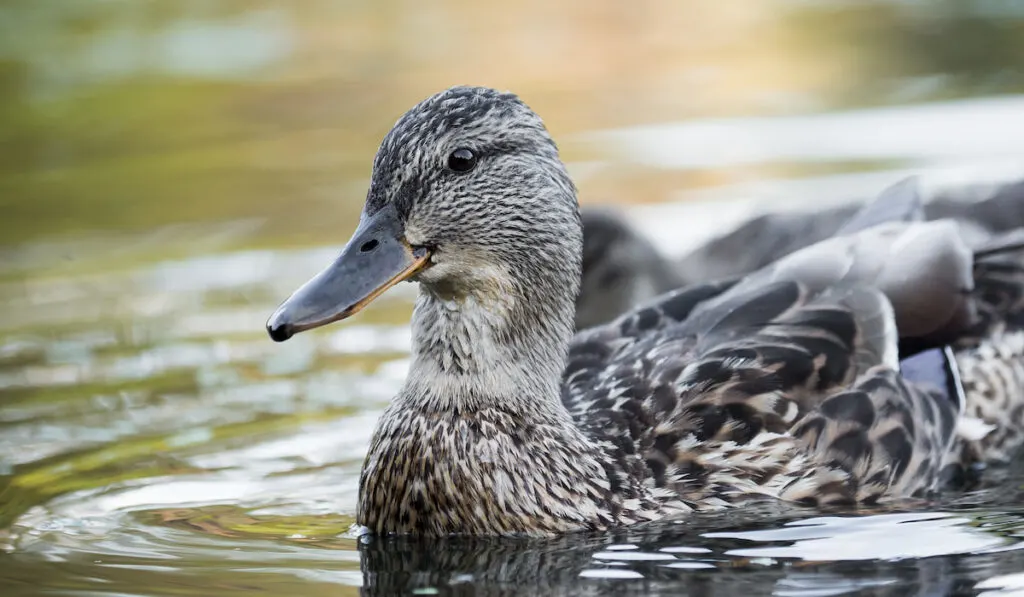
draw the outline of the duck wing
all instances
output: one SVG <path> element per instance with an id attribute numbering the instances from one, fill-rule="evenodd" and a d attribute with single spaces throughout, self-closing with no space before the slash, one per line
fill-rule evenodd
<path id="1" fill-rule="evenodd" d="M 936 327 L 932 319 L 947 320 L 949 312 L 957 310 L 965 286 L 970 288 L 970 256 L 950 223 L 912 227 L 898 223 L 922 221 L 924 215 L 917 177 L 911 177 L 888 188 L 877 198 L 848 218 L 836 237 L 797 251 L 746 277 L 736 276 L 691 285 L 652 300 L 621 317 L 611 325 L 594 329 L 579 335 L 569 358 L 566 376 L 577 383 L 602 369 L 612 348 L 634 341 L 648 331 L 683 321 L 703 303 L 717 297 L 737 284 L 743 289 L 755 288 L 777 280 L 797 280 L 816 292 L 835 285 L 863 283 L 880 286 L 884 292 L 890 292 L 900 305 L 901 329 L 912 335 Z M 609 261 L 604 255 L 619 239 L 628 238 L 633 246 L 639 237 L 612 213 L 591 209 L 583 218 L 593 241 L 584 247 L 584 286 L 587 271 L 598 267 L 597 261 Z M 918 289 L 922 283 L 931 284 L 924 291 L 945 299 L 921 301 L 908 289 Z M 927 270 L 931 275 L 909 275 Z M 920 302 L 928 302 L 928 308 L 921 310 Z"/>
<path id="2" fill-rule="evenodd" d="M 605 375 L 627 349 L 643 339 L 662 330 L 674 327 L 687 320 L 695 308 L 706 301 L 722 294 L 738 282 L 738 277 L 688 286 L 662 295 L 606 324 L 582 331 L 573 338 L 567 357 L 567 364 L 563 374 L 562 401 L 571 412 L 585 412 L 592 409 L 596 396 L 590 392 L 598 378 Z"/>
<path id="3" fill-rule="evenodd" d="M 954 342 L 958 366 L 963 383 L 966 400 L 965 414 L 982 425 L 962 434 L 966 445 L 964 464 L 1009 461 L 1024 442 L 1024 228 L 1001 233 L 977 248 L 974 269 L 975 288 L 972 297 L 977 306 L 978 316 L 974 325 Z"/>
<path id="4" fill-rule="evenodd" d="M 599 370 L 570 367 L 563 396 L 577 425 L 609 455 L 613 486 L 641 473 L 653 487 L 697 506 L 718 506 L 755 493 L 808 502 L 868 501 L 889 493 L 911 493 L 936 486 L 951 442 L 957 404 L 942 387 L 919 387 L 900 378 L 895 324 L 891 306 L 881 292 L 868 287 L 828 288 L 818 292 L 799 282 L 782 280 L 746 288 L 735 286 L 701 301 L 695 288 L 665 297 L 666 301 L 695 302 L 682 321 L 659 314 L 673 309 L 650 304 L 648 314 L 633 313 L 606 327 L 601 340 L 597 330 L 572 345 L 570 355 L 593 351 L 593 343 L 604 343 Z M 631 340 L 619 343 L 609 340 L 627 337 Z"/>
<path id="5" fill-rule="evenodd" d="M 1024 227 L 995 235 L 974 248 L 973 278 L 976 285 L 971 296 L 977 305 L 978 315 L 971 330 L 957 338 L 957 347 L 975 346 L 982 339 L 1000 331 L 1024 330 Z"/>
<path id="6" fill-rule="evenodd" d="M 880 224 L 803 249 L 745 278 L 689 287 L 665 296 L 608 324 L 580 333 L 570 347 L 562 399 L 578 426 L 602 445 L 621 471 L 608 476 L 624 480 L 646 470 L 654 485 L 702 504 L 727 501 L 738 494 L 766 493 L 804 501 L 866 501 L 891 493 L 903 495 L 936 488 L 954 437 L 953 426 L 960 404 L 945 385 L 919 383 L 900 377 L 898 341 L 903 332 L 925 335 L 973 324 L 972 255 L 950 222 Z"/>
<path id="7" fill-rule="evenodd" d="M 836 286 L 870 285 L 882 291 L 893 305 L 897 326 L 902 342 L 901 351 L 907 355 L 944 344 L 957 336 L 976 322 L 976 305 L 972 299 L 974 255 L 960 233 L 959 224 L 950 220 L 925 222 L 924 205 L 918 177 L 910 177 L 886 188 L 878 197 L 865 205 L 840 228 L 833 237 L 790 253 L 747 277 L 739 286 L 751 287 L 775 280 L 798 280 L 814 291 Z"/>
<path id="8" fill-rule="evenodd" d="M 925 209 L 928 220 L 948 218 L 968 222 L 988 233 L 999 233 L 1015 229 L 1024 225 L 1024 180 L 1018 179 L 1008 181 L 987 181 L 983 179 L 971 183 L 951 186 L 936 193 L 936 198 L 926 204 Z"/>
<path id="9" fill-rule="evenodd" d="M 750 274 L 796 251 L 835 236 L 855 233 L 885 222 L 911 222 L 925 219 L 925 209 L 920 181 L 916 176 L 903 180 L 887 188 L 875 199 L 862 206 L 848 203 L 812 211 L 780 212 L 766 213 L 748 220 L 733 230 L 712 240 L 680 259 L 677 266 L 683 279 L 695 281 Z"/>
<path id="10" fill-rule="evenodd" d="M 751 286 L 782 279 L 799 280 L 814 290 L 846 285 L 873 286 L 887 296 L 893 307 L 900 338 L 906 342 L 913 341 L 915 348 L 904 350 L 904 355 L 940 345 L 956 337 L 976 322 L 976 305 L 972 297 L 974 285 L 974 256 L 960 235 L 957 224 L 952 221 L 943 221 L 881 224 L 854 234 L 832 238 L 793 253 L 747 277 L 741 284 Z"/>
<path id="11" fill-rule="evenodd" d="M 852 216 L 847 222 L 836 231 L 837 237 L 855 233 L 866 230 L 881 224 L 895 222 L 917 222 L 925 220 L 924 202 L 922 197 L 919 178 L 915 177 L 909 177 L 898 182 L 883 190 L 879 196 L 865 205 Z"/>
<path id="12" fill-rule="evenodd" d="M 697 281 L 751 273 L 794 251 L 838 234 L 846 226 L 845 234 L 851 231 L 853 218 L 864 208 L 849 202 L 811 211 L 773 212 L 757 216 L 701 246 L 679 260 L 677 266 L 684 279 Z M 994 232 L 1000 232 L 1024 225 L 1024 181 L 953 184 L 928 188 L 917 178 L 903 181 L 884 191 L 881 196 L 899 197 L 901 193 L 915 193 L 928 198 L 923 207 L 926 220 L 955 219 L 963 228 L 962 232 L 974 238 L 983 238 Z"/>

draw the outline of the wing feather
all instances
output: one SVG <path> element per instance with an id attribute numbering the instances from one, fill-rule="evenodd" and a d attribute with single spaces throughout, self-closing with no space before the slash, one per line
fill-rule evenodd
<path id="1" fill-rule="evenodd" d="M 578 365 L 566 383 L 566 395 L 589 397 L 566 400 L 577 423 L 595 440 L 615 446 L 614 455 L 632 470 L 642 462 L 655 486 L 667 488 L 693 502 L 728 502 L 738 494 L 765 493 L 796 495 L 801 488 L 810 495 L 862 500 L 878 494 L 877 487 L 916 490 L 917 484 L 901 485 L 903 473 L 864 486 L 866 475 L 877 477 L 879 468 L 854 463 L 869 450 L 853 440 L 887 438 L 894 453 L 883 466 L 919 471 L 937 459 L 920 456 L 941 443 L 928 435 L 930 443 L 899 452 L 887 420 L 913 407 L 934 397 L 904 383 L 894 368 L 897 340 L 891 307 L 882 292 L 868 288 L 830 288 L 816 293 L 797 282 L 781 281 L 741 290 L 683 290 L 673 296 L 676 317 L 631 315 L 573 345 L 571 361 Z M 859 402 L 876 400 L 874 422 L 856 437 L 844 426 L 839 432 L 833 424 L 844 400 L 856 412 Z M 630 337 L 630 341 L 602 351 L 591 345 L 603 331 L 610 338 Z M 597 371 L 582 376 L 584 365 L 602 361 Z M 951 438 L 948 425 L 942 429 Z"/>
<path id="2" fill-rule="evenodd" d="M 847 235 L 863 231 L 884 223 L 895 222 L 912 222 L 925 220 L 924 203 L 918 177 L 909 177 L 898 182 L 883 190 L 879 196 L 866 204 L 836 232 L 837 236 Z"/>

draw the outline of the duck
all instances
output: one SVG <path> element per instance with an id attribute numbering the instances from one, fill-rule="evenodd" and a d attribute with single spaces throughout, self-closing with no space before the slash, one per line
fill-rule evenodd
<path id="1" fill-rule="evenodd" d="M 419 284 L 411 320 L 412 352 L 407 378 L 376 424 L 360 474 L 355 522 L 371 535 L 553 536 L 675 519 L 701 511 L 738 507 L 750 500 L 775 499 L 813 506 L 848 506 L 939 492 L 964 467 L 1012 451 L 1024 427 L 1024 347 L 1022 238 L 1009 238 L 974 252 L 961 241 L 955 222 L 888 221 L 813 245 L 740 279 L 707 282 L 674 290 L 597 327 L 576 333 L 574 318 L 583 262 L 583 230 L 575 187 L 541 118 L 514 93 L 459 85 L 426 98 L 400 117 L 378 147 L 359 224 L 337 258 L 286 299 L 266 321 L 274 342 L 350 317 L 402 280 Z M 903 355 L 899 344 L 908 339 L 929 340 Z"/>
<path id="2" fill-rule="evenodd" d="M 667 257 L 646 237 L 628 222 L 624 214 L 611 207 L 595 206 L 580 209 L 584 232 L 584 262 L 581 289 L 577 299 L 576 324 L 580 330 L 610 321 L 627 310 L 671 290 L 690 284 L 713 279 L 748 274 L 800 249 L 835 235 L 862 207 L 860 201 L 851 201 L 821 209 L 763 213 L 748 220 L 677 259 Z M 882 201 L 899 194 L 917 194 L 922 202 L 925 220 L 956 219 L 960 227 L 960 234 L 971 244 L 982 243 L 992 235 L 1024 226 L 1024 180 L 1017 179 L 991 184 L 948 185 L 937 192 L 928 193 L 921 178 L 916 176 L 900 180 L 871 201 Z"/>
<path id="3" fill-rule="evenodd" d="M 679 267 L 668 258 L 646 237 L 629 224 L 618 211 L 605 207 L 593 207 L 580 210 L 584 241 L 581 283 L 575 306 L 575 324 L 577 329 L 583 329 L 607 322 L 628 310 L 664 293 L 686 286 L 688 282 Z"/>

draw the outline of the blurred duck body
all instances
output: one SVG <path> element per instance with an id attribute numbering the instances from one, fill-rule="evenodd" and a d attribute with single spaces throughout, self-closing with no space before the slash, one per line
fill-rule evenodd
<path id="1" fill-rule="evenodd" d="M 771 212 L 756 216 L 677 259 L 666 257 L 616 209 L 600 207 L 584 208 L 581 212 L 584 229 L 584 264 L 581 291 L 577 299 L 576 320 L 577 330 L 607 322 L 657 295 L 690 284 L 752 273 L 797 250 L 834 236 L 863 206 L 858 202 L 847 202 L 820 210 Z M 959 233 L 970 246 L 981 243 L 991 236 L 1024 226 L 1024 180 L 1018 179 L 938 185 L 929 190 L 916 178 L 897 184 L 890 190 L 921 195 L 925 220 L 955 219 L 960 227 Z"/>

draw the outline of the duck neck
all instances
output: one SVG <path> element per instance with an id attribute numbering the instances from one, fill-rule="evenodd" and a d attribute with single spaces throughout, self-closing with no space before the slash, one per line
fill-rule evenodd
<path id="1" fill-rule="evenodd" d="M 572 325 L 572 304 L 554 314 L 514 294 L 497 300 L 472 294 L 454 302 L 428 287 L 422 290 L 413 319 L 414 359 L 406 384 L 379 422 L 361 475 L 358 522 L 377 533 L 464 534 L 544 534 L 605 527 L 615 519 L 604 453 L 577 428 L 560 398 L 560 381 Z"/>
<path id="2" fill-rule="evenodd" d="M 519 284 L 490 285 L 491 292 L 454 292 L 443 285 L 423 284 L 413 317 L 413 362 L 403 395 L 427 410 L 455 410 L 463 413 L 486 408 L 495 408 L 518 413 L 523 417 L 566 418 L 567 414 L 560 400 L 560 385 L 569 341 L 573 333 L 575 288 L 548 284 L 522 291 L 527 286 Z"/>

